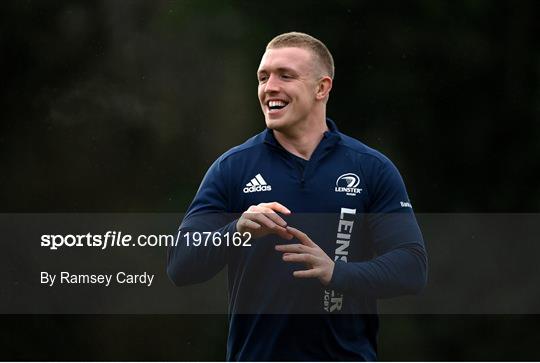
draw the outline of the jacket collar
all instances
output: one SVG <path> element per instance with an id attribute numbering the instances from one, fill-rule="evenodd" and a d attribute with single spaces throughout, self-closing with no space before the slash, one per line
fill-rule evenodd
<path id="1" fill-rule="evenodd" d="M 334 121 L 329 118 L 326 118 L 326 121 L 328 129 L 323 135 L 323 137 L 319 146 L 323 146 L 321 144 L 324 144 L 324 148 L 327 149 L 332 147 L 336 145 L 341 139 L 339 131 Z M 266 128 L 264 132 L 264 142 L 273 146 L 283 149 L 283 148 L 279 143 L 275 137 L 272 129 Z"/>

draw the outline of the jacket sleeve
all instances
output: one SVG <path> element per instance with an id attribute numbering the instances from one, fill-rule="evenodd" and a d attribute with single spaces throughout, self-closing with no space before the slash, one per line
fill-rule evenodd
<path id="1" fill-rule="evenodd" d="M 421 292 L 427 283 L 427 255 L 422 235 L 414 214 L 402 179 L 397 169 L 390 160 L 386 159 L 373 172 L 370 186 L 372 190 L 369 209 L 366 220 L 376 256 L 373 260 L 361 262 L 352 262 L 336 261 L 330 286 L 335 290 L 361 297 L 385 298 L 408 294 L 413 294 Z"/>
<path id="2" fill-rule="evenodd" d="M 236 230 L 236 222 L 227 211 L 229 211 L 226 174 L 219 158 L 208 170 L 177 232 L 177 243 L 169 248 L 168 253 L 167 273 L 170 279 L 178 286 L 203 282 L 217 274 L 227 263 L 227 248 L 223 242 L 217 248 L 212 242 L 212 236 L 216 234 L 223 236 L 228 232 L 231 237 Z M 204 232 L 212 232 L 206 245 L 193 246 L 193 240 L 194 232 L 202 233 L 204 239 Z M 186 238 L 186 232 L 191 235 L 190 240 Z"/>

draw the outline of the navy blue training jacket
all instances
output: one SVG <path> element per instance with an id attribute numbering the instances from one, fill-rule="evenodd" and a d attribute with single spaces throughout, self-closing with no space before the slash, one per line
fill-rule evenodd
<path id="1" fill-rule="evenodd" d="M 327 119 L 328 129 L 309 161 L 303 162 L 279 145 L 271 130 L 267 129 L 219 157 L 209 169 L 180 227 L 182 231 L 210 231 L 222 234 L 236 232 L 236 219 L 228 213 L 240 213 L 259 203 L 277 201 L 291 210 L 293 214 L 284 217 L 288 224 L 303 231 L 336 262 L 330 285 L 324 286 L 316 279 L 298 279 L 293 277 L 293 271 L 306 268 L 302 265 L 282 261 L 282 254 L 274 250 L 275 243 L 299 243 L 295 240 L 285 241 L 274 235 L 251 241 L 251 247 L 189 246 L 182 242 L 168 251 L 168 274 L 175 284 L 182 285 L 202 282 L 212 277 L 224 267 L 228 266 L 229 311 L 228 360 L 270 361 L 281 360 L 339 361 L 354 360 L 375 360 L 378 325 L 376 299 L 420 292 L 425 285 L 427 273 L 427 258 L 423 240 L 400 174 L 388 158 L 358 141 L 339 132 L 333 122 Z"/>

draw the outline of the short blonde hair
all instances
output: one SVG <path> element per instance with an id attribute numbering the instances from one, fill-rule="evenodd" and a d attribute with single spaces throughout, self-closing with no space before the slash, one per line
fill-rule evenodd
<path id="1" fill-rule="evenodd" d="M 274 49 L 288 47 L 295 47 L 305 49 L 311 52 L 317 59 L 319 64 L 324 72 L 333 79 L 334 77 L 334 63 L 332 55 L 323 42 L 307 34 L 299 32 L 287 32 L 279 35 L 275 37 L 267 44 L 266 49 Z"/>

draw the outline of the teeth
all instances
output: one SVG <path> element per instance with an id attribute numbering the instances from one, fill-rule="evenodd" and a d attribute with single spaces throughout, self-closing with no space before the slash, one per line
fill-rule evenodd
<path id="1" fill-rule="evenodd" d="M 286 106 L 286 103 L 282 101 L 269 101 L 268 104 L 269 107 L 282 107 Z"/>

